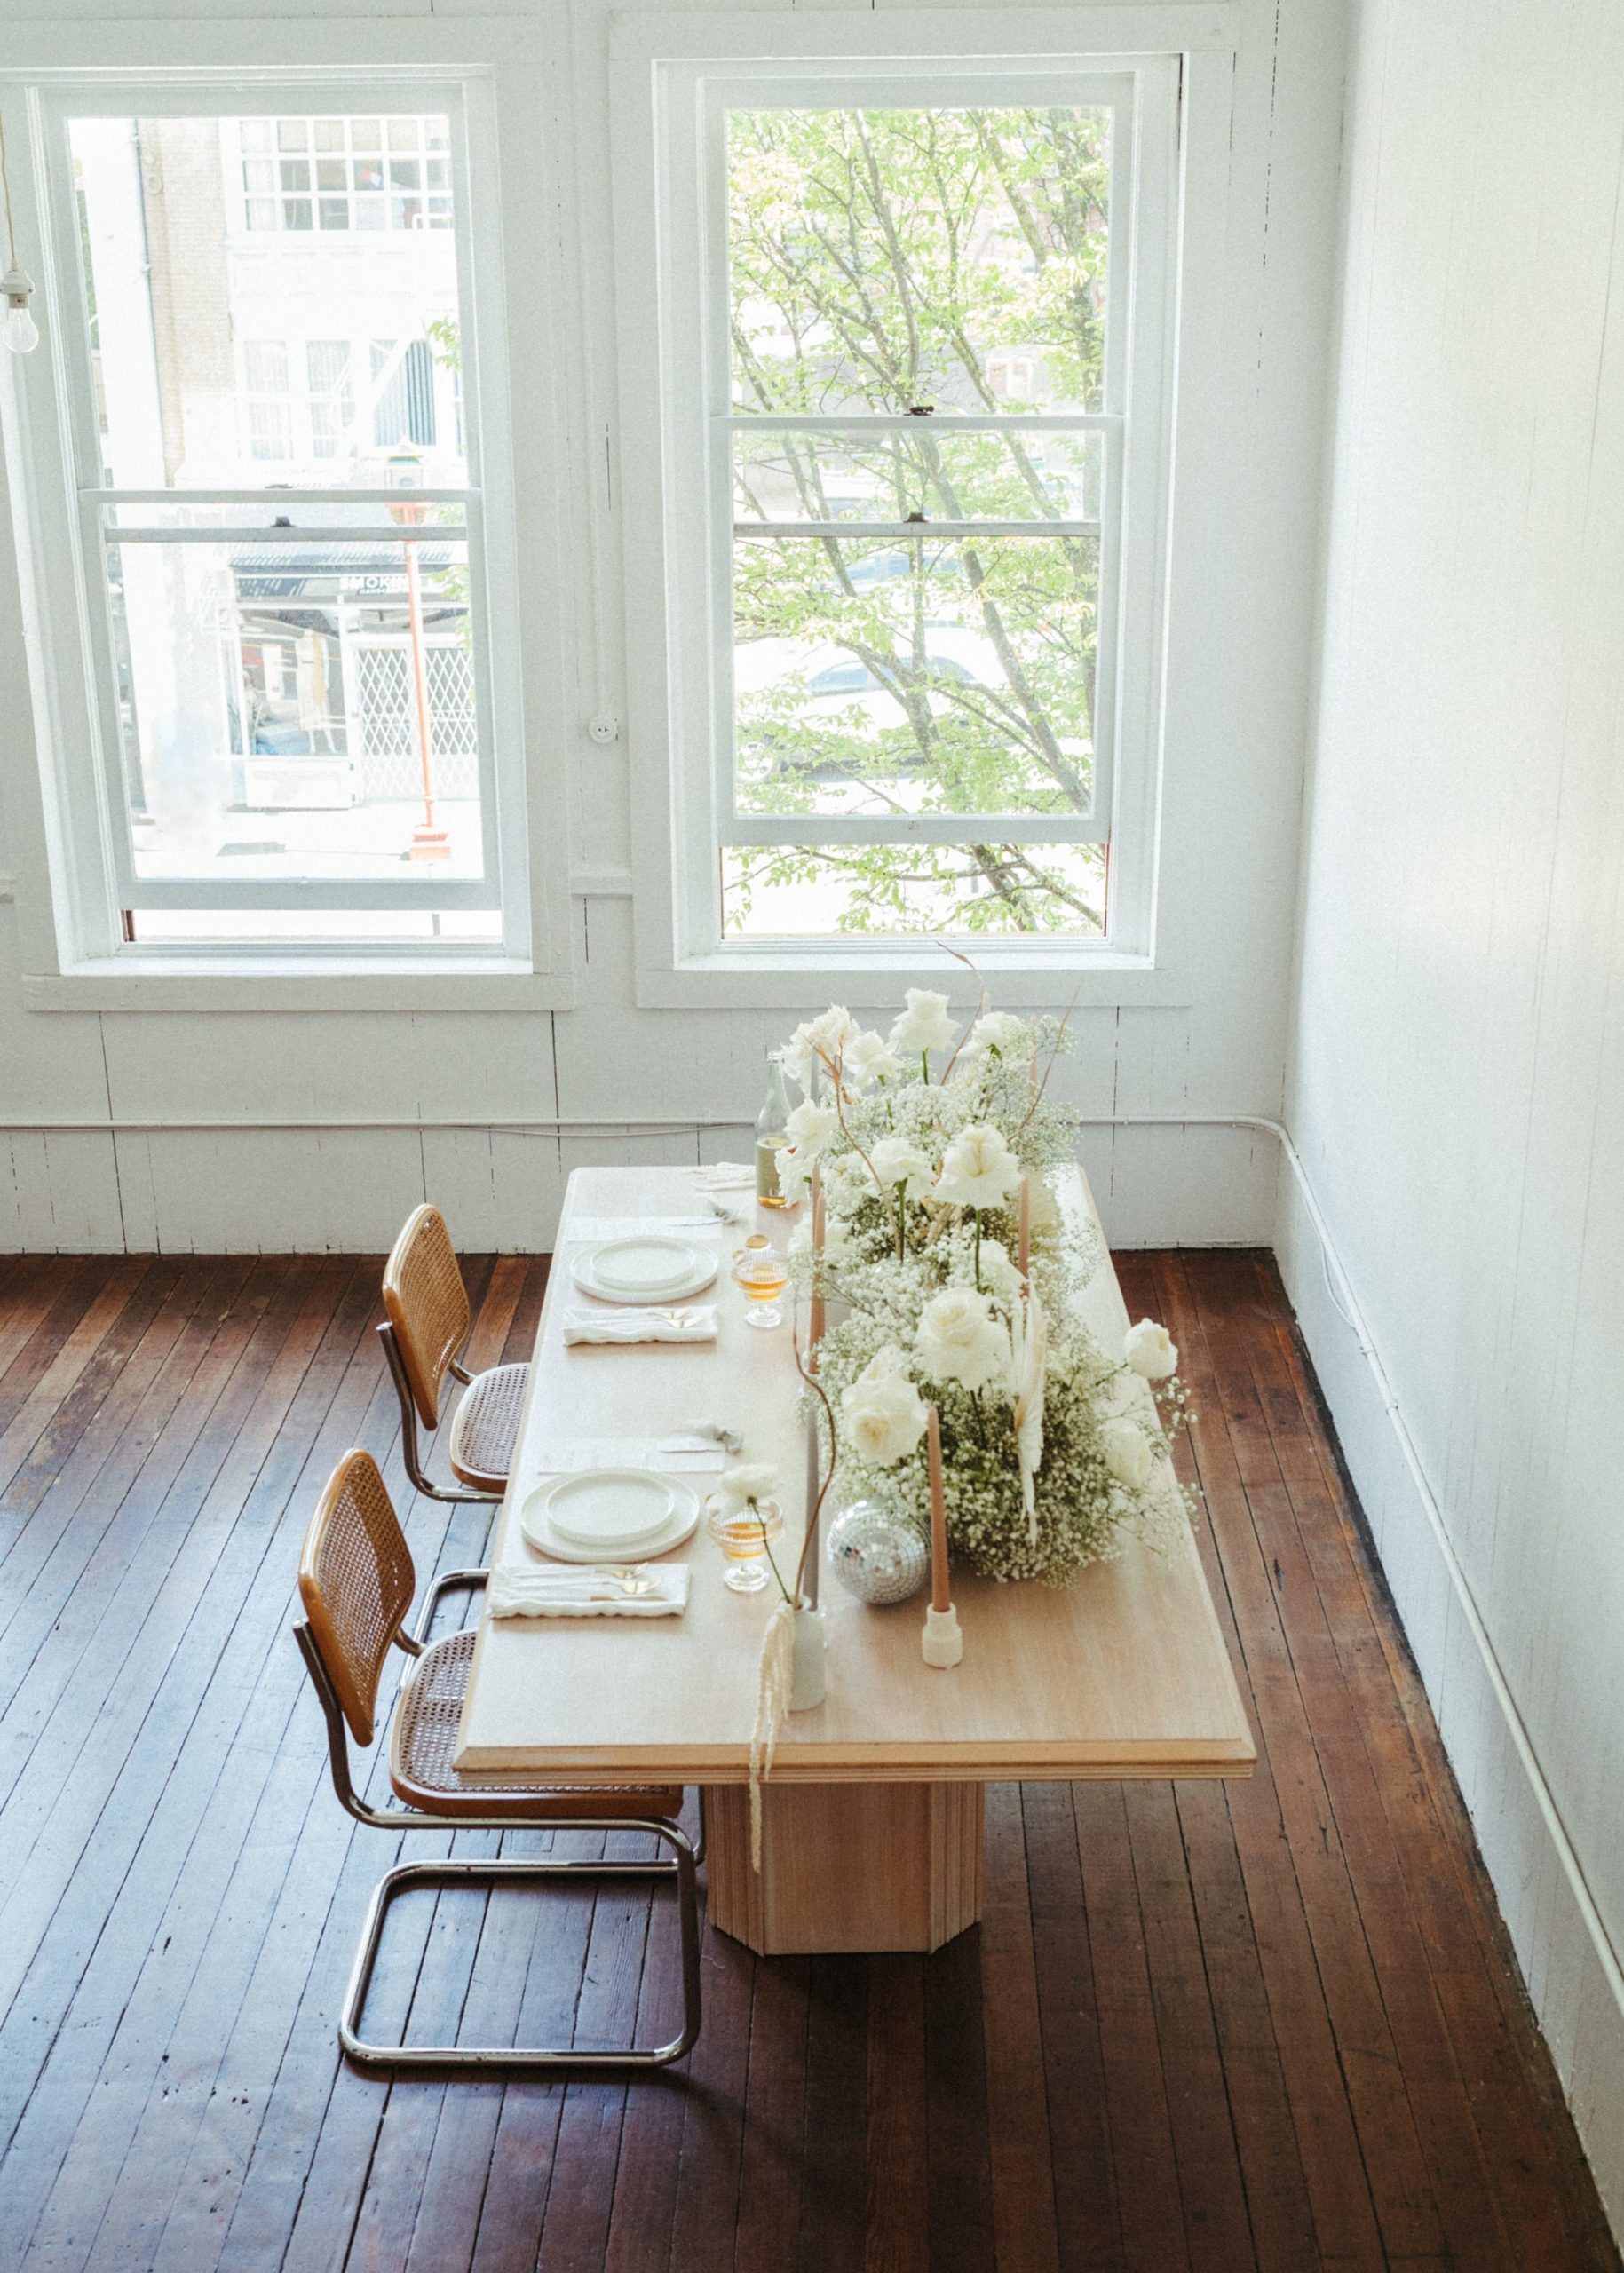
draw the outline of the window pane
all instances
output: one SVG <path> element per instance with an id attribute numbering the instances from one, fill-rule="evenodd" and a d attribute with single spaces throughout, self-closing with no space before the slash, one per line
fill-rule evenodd
<path id="1" fill-rule="evenodd" d="M 376 536 L 326 540 L 311 508 L 306 532 L 276 541 L 265 535 L 265 510 L 200 505 L 187 509 L 121 508 L 119 526 L 242 527 L 242 537 L 197 542 L 111 541 L 106 551 L 127 792 L 138 878 L 403 880 L 418 860 L 426 875 L 468 879 L 482 874 L 478 719 L 469 627 L 466 543 L 450 536 L 403 544 L 383 508 L 314 509 L 349 526 L 376 516 Z M 421 736 L 427 724 L 426 798 Z"/>
<path id="2" fill-rule="evenodd" d="M 413 154 L 423 146 L 421 119 L 122 117 L 74 120 L 70 143 L 83 203 L 89 273 L 86 316 L 98 315 L 95 355 L 103 472 L 110 484 L 128 487 L 250 488 L 267 482 L 374 487 L 387 481 L 386 455 L 403 440 L 424 455 L 422 479 L 430 486 L 463 487 L 468 475 L 456 433 L 433 416 L 437 368 L 456 357 L 459 325 L 455 220 L 448 191 L 434 229 L 392 222 L 392 208 L 421 207 L 421 197 L 351 196 L 347 175 L 384 186 L 384 159 L 341 154 L 391 143 Z M 289 432 L 249 411 L 249 397 L 273 384 L 250 373 L 236 343 L 270 344 L 297 374 L 307 339 L 349 339 L 357 329 L 356 406 L 341 428 L 294 416 Z M 392 339 L 400 352 L 384 384 L 404 391 L 381 418 L 368 394 L 365 334 Z M 411 154 L 399 162 L 415 179 L 419 162 Z M 428 123 L 443 138 L 446 121 Z"/>
<path id="3" fill-rule="evenodd" d="M 132 911 L 132 935 L 136 944 L 207 944 L 213 942 L 314 945 L 454 941 L 495 944 L 502 939 L 502 918 L 498 909 L 466 909 L 422 913 L 408 909 L 345 910 L 142 909 Z"/>
<path id="4" fill-rule="evenodd" d="M 922 512 L 928 519 L 1098 519 L 1103 440 L 1099 432 L 953 432 L 948 421 L 919 421 L 922 431 L 870 436 L 764 428 L 733 435 L 734 512 L 739 520 L 900 520 Z"/>
<path id="5" fill-rule="evenodd" d="M 1091 808 L 1097 542 L 1094 537 L 976 537 L 884 540 L 737 538 L 734 547 L 736 801 L 739 812 L 750 814 L 1087 813 Z"/>
<path id="6" fill-rule="evenodd" d="M 1105 861 L 1103 847 L 1087 845 L 984 844 L 945 847 L 888 845 L 856 847 L 732 847 L 722 854 L 723 926 L 725 936 L 753 939 L 918 934 L 993 937 L 1025 933 L 1099 935 L 1105 925 Z"/>
<path id="7" fill-rule="evenodd" d="M 1111 140 L 1109 107 L 733 110 L 728 119 L 728 249 L 733 335 L 733 396 L 739 409 L 833 412 L 848 407 L 902 412 L 919 403 L 963 409 L 1099 408 L 1103 376 Z"/>

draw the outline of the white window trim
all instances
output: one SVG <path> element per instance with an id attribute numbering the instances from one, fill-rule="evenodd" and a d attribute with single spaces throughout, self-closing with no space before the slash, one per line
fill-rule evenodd
<path id="1" fill-rule="evenodd" d="M 941 949 L 922 939 L 715 943 L 718 638 L 701 610 L 726 590 L 705 549 L 717 526 L 716 490 L 704 448 L 709 404 L 701 329 L 693 313 L 716 297 L 714 235 L 707 233 L 702 121 L 719 85 L 757 100 L 764 83 L 851 86 L 877 78 L 1018 83 L 1041 57 L 1043 78 L 1128 80 L 1136 107 L 1138 222 L 1169 248 L 1153 308 L 1135 308 L 1135 419 L 1147 434 L 1128 525 L 1129 634 L 1118 648 L 1117 718 L 1138 723 L 1139 741 L 1117 787 L 1111 931 L 1104 940 L 979 940 L 972 950 L 982 969 L 1018 975 L 1023 999 L 1064 1002 L 1083 982 L 1089 1001 L 1185 1001 L 1188 981 L 1156 955 L 1155 873 L 1159 823 L 1165 603 L 1171 527 L 1172 398 L 1181 227 L 1180 78 L 1189 52 L 1234 45 L 1232 10 L 1171 6 L 1090 8 L 1085 14 L 915 11 L 894 14 L 619 17 L 611 41 L 617 151 L 616 267 L 620 292 L 622 490 L 627 515 L 629 710 L 636 796 L 651 820 L 634 845 L 638 1002 L 646 1005 L 800 1004 L 816 974 L 834 978 L 853 1004 L 887 1001 L 908 975 L 943 970 Z M 650 307 L 676 352 L 651 353 Z"/>
<path id="2" fill-rule="evenodd" d="M 25 1000 L 32 1009 L 568 1008 L 576 995 L 569 905 L 567 785 L 554 733 L 545 755 L 558 776 L 541 796 L 526 782 L 526 717 L 556 718 L 566 673 L 563 602 L 520 612 L 520 565 L 563 593 L 563 427 L 548 370 L 556 352 L 536 276 L 537 246 L 552 264 L 545 179 L 535 162 L 535 134 L 564 59 L 556 29 L 471 17 L 454 21 L 324 23 L 314 65 L 310 25 L 298 20 L 150 24 L 124 19 L 13 24 L 0 81 L 20 249 L 40 286 L 43 349 L 31 358 L 0 357 L 0 398 L 22 625 L 40 764 L 20 766 L 5 791 L 20 849 L 50 876 L 49 906 L 32 892 L 19 911 Z M 128 945 L 107 935 L 114 857 L 100 788 L 85 753 L 97 747 L 90 712 L 99 693 L 85 666 L 87 596 L 75 543 L 75 469 L 64 447 L 71 397 L 60 325 L 80 314 L 63 276 L 64 233 L 44 226 L 51 119 L 92 88 L 123 105 L 186 87 L 199 112 L 350 97 L 345 88 L 466 116 L 456 193 L 470 220 L 460 280 L 465 322 L 489 343 L 470 397 L 469 426 L 482 436 L 487 689 L 504 926 L 502 941 L 254 946 Z M 527 454 L 516 463 L 509 388 L 522 398 Z"/>

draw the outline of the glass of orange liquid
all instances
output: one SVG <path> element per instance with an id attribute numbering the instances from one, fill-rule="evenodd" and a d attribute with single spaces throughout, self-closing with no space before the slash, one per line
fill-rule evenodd
<path id="1" fill-rule="evenodd" d="M 778 1539 L 784 1526 L 781 1511 L 775 1501 L 762 1501 L 736 1510 L 714 1499 L 708 1503 L 707 1531 L 720 1548 L 727 1565 L 723 1581 L 729 1589 L 746 1594 L 761 1590 L 767 1584 L 768 1572 L 763 1557 L 767 1548 Z"/>
<path id="2" fill-rule="evenodd" d="M 750 1327 L 766 1330 L 780 1326 L 784 1316 L 777 1302 L 788 1282 L 788 1273 L 783 1259 L 763 1234 L 755 1234 L 735 1255 L 733 1275 L 749 1303 L 746 1322 Z"/>

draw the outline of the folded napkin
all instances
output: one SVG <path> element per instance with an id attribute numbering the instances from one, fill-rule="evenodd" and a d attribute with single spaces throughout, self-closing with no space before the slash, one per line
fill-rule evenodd
<path id="1" fill-rule="evenodd" d="M 690 1567 L 685 1564 L 637 1565 L 637 1576 L 654 1581 L 656 1592 L 642 1594 L 626 1593 L 620 1577 L 610 1574 L 607 1568 L 560 1564 L 546 1566 L 498 1564 L 491 1572 L 487 1590 L 487 1606 L 495 1618 L 555 1616 L 659 1616 L 680 1614 L 686 1607 Z"/>
<path id="2" fill-rule="evenodd" d="M 561 1321 L 566 1344 L 584 1342 L 626 1343 L 650 1342 L 709 1342 L 717 1338 L 717 1307 L 712 1303 L 690 1305 L 685 1308 L 622 1306 L 614 1311 L 566 1310 Z"/>
<path id="3" fill-rule="evenodd" d="M 745 1184 L 754 1186 L 757 1172 L 751 1164 L 723 1161 L 698 1166 L 692 1172 L 702 1190 L 720 1192 Z"/>

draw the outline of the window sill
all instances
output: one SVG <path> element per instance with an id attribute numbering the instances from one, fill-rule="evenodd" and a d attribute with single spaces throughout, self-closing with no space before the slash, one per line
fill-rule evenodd
<path id="1" fill-rule="evenodd" d="M 635 995 L 639 1008 L 745 1008 L 804 1010 L 815 996 L 833 994 L 854 1010 L 892 1008 L 907 986 L 926 984 L 946 988 L 970 977 L 963 965 L 933 941 L 911 939 L 860 944 L 824 940 L 722 950 L 685 959 L 672 967 L 638 968 Z M 1188 1008 L 1193 999 L 1188 979 L 1145 957 L 1112 949 L 1058 946 L 1050 952 L 1019 942 L 955 942 L 1003 1002 L 1034 1010 L 1062 1009 L 1075 1000 L 1081 1007 Z"/>
<path id="2" fill-rule="evenodd" d="M 394 1011 L 537 1010 L 572 1007 L 574 991 L 569 973 L 537 973 L 528 962 L 497 956 L 443 957 L 266 956 L 250 962 L 228 955 L 134 954 L 66 964 L 58 974 L 24 974 L 20 984 L 25 1009 L 39 1012 L 139 1011 Z"/>

